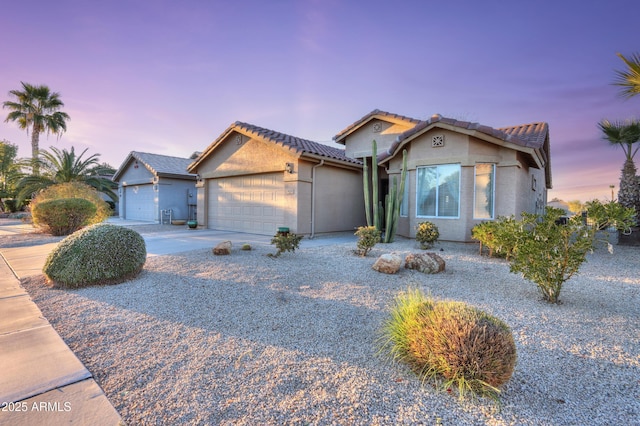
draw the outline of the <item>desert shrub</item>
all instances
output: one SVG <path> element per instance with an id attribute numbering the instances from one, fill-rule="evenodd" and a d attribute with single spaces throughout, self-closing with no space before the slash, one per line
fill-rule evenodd
<path id="1" fill-rule="evenodd" d="M 122 282 L 134 277 L 141 271 L 146 260 L 146 247 L 144 239 L 134 230 L 110 224 L 97 224 L 85 228 L 65 238 L 58 245 L 49 255 L 42 270 L 49 282 L 57 286 L 75 288 L 92 285 L 115 284 Z"/>
<path id="2" fill-rule="evenodd" d="M 41 191 L 31 200 L 30 207 L 32 211 L 40 203 L 49 200 L 67 198 L 81 198 L 89 201 L 96 206 L 96 214 L 89 220 L 88 224 L 93 224 L 102 222 L 110 216 L 112 212 L 109 206 L 101 197 L 95 189 L 85 184 L 77 182 L 70 182 L 53 185 Z M 34 226 L 40 226 L 40 223 L 34 219 Z"/>
<path id="3" fill-rule="evenodd" d="M 613 228 L 627 233 L 635 223 L 636 217 L 636 213 L 634 208 L 628 208 L 617 202 L 613 201 L 604 204 L 596 199 L 585 203 L 588 222 L 588 224 L 592 225 L 597 229 L 602 229 Z"/>
<path id="4" fill-rule="evenodd" d="M 43 201 L 36 204 L 32 211 L 32 215 L 33 221 L 38 223 L 47 232 L 55 236 L 68 235 L 87 225 L 96 212 L 96 206 L 89 201 L 81 198 L 63 198 Z"/>
<path id="5" fill-rule="evenodd" d="M 303 235 L 297 235 L 293 233 L 283 232 L 279 232 L 272 238 L 271 243 L 276 246 L 277 250 L 276 254 L 270 256 L 275 257 L 279 257 L 282 253 L 287 252 L 294 252 L 299 246 L 300 241 L 303 239 Z"/>
<path id="6" fill-rule="evenodd" d="M 381 236 L 381 232 L 374 226 L 362 226 L 357 228 L 355 234 L 358 238 L 357 244 L 358 252 L 362 257 L 366 256 L 369 251 L 378 243 L 380 242 Z"/>
<path id="7" fill-rule="evenodd" d="M 438 302 L 425 296 L 418 290 L 410 290 L 397 296 L 388 319 L 383 323 L 381 337 L 382 348 L 395 360 L 407 364 L 423 381 L 431 380 L 442 389 L 456 388 L 461 399 L 470 391 L 472 395 L 496 398 L 500 392 L 499 388 L 509 380 L 513 373 L 516 361 L 516 347 L 511 331 L 504 322 L 478 309 L 461 302 L 443 301 Z"/>
<path id="8" fill-rule="evenodd" d="M 513 216 L 509 217 L 500 216 L 494 221 L 483 222 L 477 225 L 472 228 L 472 238 L 480 242 L 480 252 L 482 253 L 483 246 L 489 250 L 489 256 L 491 257 L 495 255 L 499 257 L 505 257 L 508 261 L 514 253 L 517 240 L 517 236 L 521 226 L 521 223 L 515 220 Z"/>
<path id="9" fill-rule="evenodd" d="M 522 226 L 520 230 L 516 235 L 517 240 L 515 252 L 511 260 L 510 271 L 516 273 L 521 273 L 524 278 L 533 282 L 537 285 L 545 300 L 551 303 L 559 303 L 559 297 L 563 284 L 578 272 L 579 268 L 586 259 L 586 254 L 593 249 L 595 229 L 585 227 L 580 216 L 574 216 L 568 219 L 566 224 L 559 224 L 558 219 L 565 214 L 563 210 L 554 208 L 547 208 L 545 215 L 523 213 Z"/>
<path id="10" fill-rule="evenodd" d="M 419 223 L 416 227 L 416 239 L 420 244 L 422 249 L 427 249 L 432 247 L 434 243 L 438 240 L 439 236 L 439 231 L 436 225 L 430 222 L 426 221 Z"/>

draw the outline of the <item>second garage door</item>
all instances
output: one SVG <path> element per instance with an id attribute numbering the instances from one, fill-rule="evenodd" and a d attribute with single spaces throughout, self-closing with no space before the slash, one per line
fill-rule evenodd
<path id="1" fill-rule="evenodd" d="M 247 176 L 220 178 L 210 180 L 208 187 L 208 228 L 226 230 L 270 235 L 274 235 L 279 227 L 284 225 L 285 202 L 283 176 L 281 172 L 275 173 Z"/>
<path id="2" fill-rule="evenodd" d="M 146 185 L 125 186 L 125 218 L 129 220 L 134 220 L 153 221 L 157 220 L 156 213 L 155 193 L 151 184 L 144 184 Z"/>

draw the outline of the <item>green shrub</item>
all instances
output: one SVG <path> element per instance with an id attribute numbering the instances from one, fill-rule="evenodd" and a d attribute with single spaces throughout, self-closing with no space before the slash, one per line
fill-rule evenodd
<path id="1" fill-rule="evenodd" d="M 272 238 L 271 243 L 276 246 L 277 250 L 276 254 L 270 256 L 274 257 L 278 257 L 284 252 L 294 252 L 299 246 L 300 241 L 303 239 L 303 235 L 297 235 L 293 233 L 283 232 L 279 232 Z"/>
<path id="2" fill-rule="evenodd" d="M 47 232 L 55 236 L 68 235 L 87 225 L 96 212 L 96 206 L 89 201 L 81 198 L 64 198 L 39 202 L 32 210 L 32 215 L 33 221 L 38 223 Z"/>
<path id="3" fill-rule="evenodd" d="M 85 184 L 77 182 L 70 182 L 53 185 L 39 192 L 31 201 L 30 206 L 32 212 L 39 203 L 50 200 L 68 198 L 79 198 L 87 200 L 93 203 L 96 207 L 96 214 L 89 220 L 88 224 L 93 224 L 102 222 L 110 216 L 112 212 L 109 206 L 101 197 L 95 189 Z M 34 226 L 40 226 L 40 223 L 34 219 Z"/>
<path id="4" fill-rule="evenodd" d="M 464 397 L 468 391 L 477 396 L 498 397 L 500 387 L 508 381 L 513 373 L 516 361 L 516 347 L 511 331 L 507 325 L 498 319 L 480 310 L 460 302 L 438 302 L 426 297 L 418 290 L 410 290 L 396 297 L 390 316 L 383 325 L 381 338 L 382 348 L 395 360 L 407 364 L 423 381 L 432 380 L 443 389 L 457 388 L 460 399 Z"/>
<path id="5" fill-rule="evenodd" d="M 547 208 L 546 213 L 542 216 L 534 214 L 523 213 L 522 227 L 516 235 L 517 240 L 515 252 L 511 260 L 510 271 L 516 273 L 521 273 L 524 278 L 533 282 L 537 285 L 545 300 L 551 303 L 559 303 L 559 296 L 563 284 L 578 272 L 581 265 L 586 259 L 586 254 L 593 249 L 595 229 L 586 227 L 582 222 L 582 218 L 578 216 L 570 217 L 566 224 L 559 224 L 559 218 L 564 215 L 564 210 L 553 208 Z"/>
<path id="6" fill-rule="evenodd" d="M 480 252 L 482 255 L 483 246 L 489 250 L 489 257 L 495 256 L 504 257 L 509 260 L 513 254 L 517 240 L 517 235 L 521 227 L 521 223 L 515 220 L 513 216 L 509 217 L 500 216 L 494 221 L 483 222 L 477 225 L 472 228 L 472 238 L 480 242 Z"/>
<path id="7" fill-rule="evenodd" d="M 18 211 L 18 204 L 17 200 L 13 199 L 4 199 L 3 202 L 5 207 L 9 212 L 14 213 Z"/>
<path id="8" fill-rule="evenodd" d="M 617 202 L 613 201 L 604 204 L 596 199 L 586 203 L 586 208 L 588 224 L 592 225 L 597 229 L 606 229 L 610 227 L 627 233 L 636 221 L 636 213 L 634 208 L 628 208 Z"/>
<path id="9" fill-rule="evenodd" d="M 439 231 L 436 225 L 430 222 L 426 221 L 419 223 L 416 227 L 416 239 L 420 244 L 422 249 L 428 249 L 432 247 L 439 237 Z"/>
<path id="10" fill-rule="evenodd" d="M 354 235 L 358 236 L 357 246 L 358 252 L 362 257 L 366 256 L 369 251 L 378 243 L 380 242 L 381 236 L 381 232 L 374 226 L 362 226 L 357 228 L 357 230 Z"/>
<path id="11" fill-rule="evenodd" d="M 65 238 L 58 245 L 48 256 L 44 266 L 43 271 L 49 282 L 61 287 L 77 288 L 92 285 L 115 284 L 125 281 L 136 276 L 142 269 L 146 260 L 146 247 L 144 239 L 134 230 L 110 224 L 96 224 L 83 229 Z"/>

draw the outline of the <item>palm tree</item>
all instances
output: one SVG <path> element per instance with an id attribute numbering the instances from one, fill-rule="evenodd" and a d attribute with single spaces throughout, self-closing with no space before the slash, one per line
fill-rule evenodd
<path id="1" fill-rule="evenodd" d="M 42 149 L 41 157 L 38 161 L 38 166 L 42 173 L 38 175 L 33 175 L 23 178 L 18 184 L 18 199 L 22 201 L 41 190 L 55 184 L 67 182 L 79 182 L 84 183 L 107 195 L 114 202 L 118 202 L 118 197 L 114 190 L 118 187 L 110 178 L 114 170 L 110 165 L 99 163 L 99 154 L 94 154 L 83 160 L 86 149 L 77 157 L 73 146 L 69 152 L 65 148 L 61 151 L 54 147 L 50 147 L 52 153 Z"/>
<path id="2" fill-rule="evenodd" d="M 633 54 L 628 58 L 619 53 L 617 54 L 627 66 L 626 71 L 615 71 L 617 75 L 617 78 L 613 84 L 622 87 L 620 95 L 626 98 L 630 98 L 636 95 L 640 94 L 640 54 Z"/>
<path id="3" fill-rule="evenodd" d="M 3 108 L 10 110 L 4 122 L 17 122 L 20 129 L 26 130 L 28 135 L 31 131 L 31 137 L 33 172 L 35 176 L 39 174 L 38 162 L 39 154 L 39 137 L 42 132 L 52 133 L 59 136 L 66 131 L 66 121 L 70 119 L 67 113 L 60 111 L 64 104 L 60 99 L 59 93 L 50 91 L 49 87 L 45 85 L 37 86 L 21 82 L 23 90 L 13 90 L 8 93 L 15 97 L 15 101 L 7 101 L 3 103 Z"/>
<path id="4" fill-rule="evenodd" d="M 628 120 L 624 122 L 611 122 L 607 120 L 602 120 L 598 125 L 603 134 L 603 138 L 612 144 L 621 146 L 625 155 L 625 160 L 622 171 L 618 196 L 618 202 L 626 207 L 634 207 L 637 209 L 640 202 L 640 196 L 636 176 L 636 168 L 633 159 L 640 147 L 634 147 L 634 144 L 640 140 L 640 120 Z"/>

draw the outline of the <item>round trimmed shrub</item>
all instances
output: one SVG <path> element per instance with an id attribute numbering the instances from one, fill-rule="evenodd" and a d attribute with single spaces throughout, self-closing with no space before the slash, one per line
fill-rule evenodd
<path id="1" fill-rule="evenodd" d="M 478 309 L 461 302 L 446 301 L 438 302 L 424 296 L 419 290 L 405 292 L 397 297 L 390 316 L 383 326 L 382 335 L 383 348 L 387 350 L 394 359 L 405 363 L 423 380 L 433 380 L 444 389 L 457 389 L 461 399 L 468 391 L 475 395 L 496 398 L 499 393 L 499 387 L 506 383 L 512 376 L 516 361 L 516 346 L 510 329 L 504 322 Z"/>
<path id="2" fill-rule="evenodd" d="M 87 225 L 91 219 L 96 213 L 96 206 L 90 201 L 80 198 L 63 198 L 61 199 L 48 200 L 38 203 L 32 210 L 32 215 L 33 221 L 39 223 L 42 228 L 47 232 L 55 236 L 68 235 Z"/>
<path id="3" fill-rule="evenodd" d="M 146 247 L 145 242 L 141 235 L 134 230 L 110 224 L 96 224 L 83 229 L 65 238 L 58 245 L 49 255 L 43 268 L 43 272 L 50 283 L 61 287 L 78 288 L 93 285 L 115 284 L 123 282 L 136 276 L 142 269 L 146 260 Z"/>
<path id="4" fill-rule="evenodd" d="M 78 182 L 68 182 L 49 186 L 41 191 L 31 200 L 30 207 L 32 212 L 36 208 L 38 204 L 49 200 L 69 198 L 78 198 L 87 200 L 96 206 L 96 213 L 90 219 L 88 224 L 93 224 L 100 223 L 111 216 L 112 212 L 108 204 L 104 201 L 99 193 L 95 189 L 88 185 Z M 34 226 L 41 226 L 40 222 L 34 218 Z"/>

